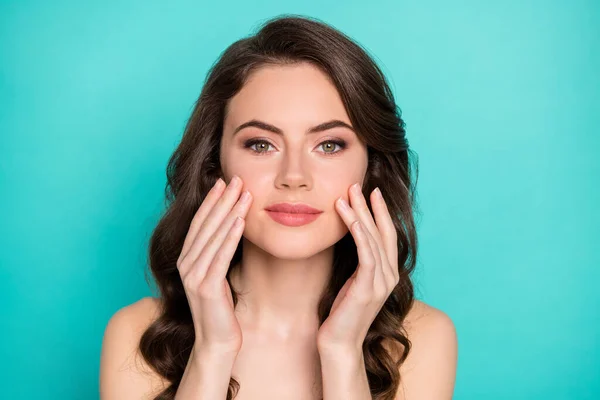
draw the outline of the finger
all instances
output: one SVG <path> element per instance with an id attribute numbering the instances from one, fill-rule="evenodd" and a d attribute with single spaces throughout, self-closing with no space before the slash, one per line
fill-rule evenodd
<path id="1" fill-rule="evenodd" d="M 196 260 L 194 260 L 192 269 L 197 279 L 201 281 L 208 272 L 212 269 L 215 256 L 224 242 L 228 238 L 231 229 L 237 217 L 245 218 L 252 202 L 252 197 L 247 190 L 241 197 L 233 210 L 232 210 L 221 224 L 215 233 L 210 236 L 207 240 Z"/>
<path id="2" fill-rule="evenodd" d="M 376 293 L 380 293 L 387 290 L 387 279 L 392 278 L 392 276 L 387 276 L 386 271 L 384 267 L 383 261 L 381 257 L 382 251 L 371 234 L 367 229 L 366 235 L 374 257 L 375 259 L 375 267 L 374 286 Z"/>
<path id="3" fill-rule="evenodd" d="M 220 177 L 213 186 L 196 212 L 192 220 L 184 241 L 184 243 L 179 257 L 177 263 L 178 266 L 189 250 L 200 227 L 221 196 L 226 186 L 224 182 Z"/>
<path id="4" fill-rule="evenodd" d="M 356 280 L 358 285 L 368 292 L 372 292 L 375 278 L 375 255 L 368 239 L 366 228 L 360 223 L 360 219 L 344 199 L 341 197 L 336 200 L 335 205 L 337 211 L 344 222 L 348 227 L 354 239 L 357 248 L 359 263 Z"/>
<path id="5" fill-rule="evenodd" d="M 376 260 L 364 227 L 357 219 L 351 226 L 350 230 L 356 242 L 359 264 L 356 279 L 357 288 L 364 293 L 373 294 L 373 289 L 376 270 Z"/>
<path id="6" fill-rule="evenodd" d="M 231 261 L 244 230 L 245 224 L 245 220 L 241 217 L 237 216 L 235 219 L 222 244 L 215 255 L 205 276 L 204 281 L 208 284 L 213 284 L 222 282 L 225 278 Z"/>
<path id="7" fill-rule="evenodd" d="M 369 209 L 359 184 L 355 184 L 350 187 L 349 193 L 350 206 L 358 216 L 372 238 L 376 243 L 377 247 L 373 250 L 377 252 L 378 259 L 386 260 L 385 248 L 378 228 Z M 392 282 L 394 278 L 394 274 L 390 267 L 388 262 L 380 264 L 386 282 Z"/>
<path id="8" fill-rule="evenodd" d="M 397 281 L 399 277 L 399 273 L 397 265 L 398 254 L 397 243 L 397 233 L 396 228 L 386 203 L 380 190 L 377 188 L 371 193 L 371 203 L 375 217 L 376 223 L 380 233 L 387 258 L 395 280 Z"/>
<path id="9" fill-rule="evenodd" d="M 394 278 L 394 276 L 387 266 L 387 263 L 383 262 L 385 255 L 382 254 L 384 250 L 377 242 L 375 238 L 366 227 L 368 237 L 370 237 L 373 242 L 373 254 L 378 262 L 377 267 L 380 271 L 377 272 L 373 279 L 377 281 L 377 287 L 379 287 L 380 279 L 383 279 L 384 284 L 389 281 L 390 283 Z M 341 215 L 349 221 L 356 219 L 360 220 L 364 228 L 365 224 L 363 221 L 364 217 L 360 217 L 359 213 L 361 208 L 360 201 L 356 199 L 356 193 L 352 193 L 353 189 L 351 186 L 350 191 L 350 196 L 354 198 L 354 207 L 352 207 L 341 198 L 336 202 L 336 207 Z M 366 210 L 368 217 L 374 226 L 374 222 L 370 215 L 371 214 L 363 198 L 362 205 Z M 359 196 L 362 197 L 362 191 Z"/>
<path id="10" fill-rule="evenodd" d="M 377 230 L 377 227 L 369 209 L 361 189 L 358 184 L 353 184 L 349 189 L 349 203 L 351 207 L 355 212 L 360 219 L 363 224 L 371 234 L 379 243 L 380 241 L 379 234 Z"/>
<path id="11" fill-rule="evenodd" d="M 231 210 L 239 198 L 242 185 L 240 177 L 234 176 L 227 188 L 201 224 L 197 231 L 189 250 L 184 256 L 186 265 L 193 264 L 208 241 L 222 224 L 224 220 Z"/>

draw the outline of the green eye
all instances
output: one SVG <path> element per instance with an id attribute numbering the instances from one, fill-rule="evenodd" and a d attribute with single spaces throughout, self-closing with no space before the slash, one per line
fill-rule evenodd
<path id="1" fill-rule="evenodd" d="M 264 155 L 269 153 L 268 149 L 271 145 L 268 141 L 260 139 L 250 139 L 243 143 L 244 148 L 248 148 L 254 153 L 258 155 Z M 325 151 L 322 153 L 329 155 L 335 155 L 340 152 L 346 148 L 346 142 L 339 140 L 327 140 L 319 144 Z M 336 144 L 341 149 L 334 152 Z M 253 148 L 256 144 L 257 148 Z"/>
<path id="2" fill-rule="evenodd" d="M 253 149 L 251 148 L 255 145 L 261 146 L 262 144 L 262 147 L 256 147 L 259 149 L 268 149 L 268 146 L 270 146 L 270 143 L 264 140 L 250 140 L 246 142 L 244 146 L 245 148 L 249 148 L 256 153 L 267 153 L 267 151 L 262 151 Z"/>
<path id="3" fill-rule="evenodd" d="M 343 151 L 347 146 L 346 142 L 342 140 L 326 140 L 320 144 L 320 146 L 324 146 L 324 148 L 335 149 L 336 144 L 339 148 L 340 149 L 337 151 L 325 151 L 326 154 L 334 155 L 339 153 Z"/>
<path id="4" fill-rule="evenodd" d="M 334 150 L 336 145 L 338 145 L 338 144 L 332 141 L 325 141 L 327 142 L 323 142 L 320 146 L 325 146 L 322 148 L 327 149 L 329 146 L 329 149 Z M 326 151 L 324 152 L 328 153 L 330 152 Z M 332 152 L 334 152 L 333 150 Z"/>

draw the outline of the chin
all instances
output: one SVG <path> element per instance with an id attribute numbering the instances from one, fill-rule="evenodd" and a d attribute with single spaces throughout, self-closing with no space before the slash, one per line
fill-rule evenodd
<path id="1" fill-rule="evenodd" d="M 290 227 L 281 225 L 271 220 L 270 217 L 266 216 L 269 220 L 264 220 L 257 224 L 253 224 L 253 220 L 249 219 L 244 232 L 244 237 L 253 244 L 274 257 L 285 260 L 299 260 L 309 258 L 323 251 L 336 244 L 348 231 L 342 221 L 318 220 L 306 225 L 299 227 Z"/>

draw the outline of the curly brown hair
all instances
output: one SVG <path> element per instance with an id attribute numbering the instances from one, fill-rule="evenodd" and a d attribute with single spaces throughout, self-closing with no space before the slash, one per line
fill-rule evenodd
<path id="1" fill-rule="evenodd" d="M 368 165 L 363 187 L 363 194 L 369 193 L 376 187 L 380 188 L 396 227 L 398 242 L 399 281 L 370 327 L 363 344 L 365 366 L 373 400 L 393 400 L 400 384 L 400 366 L 407 357 L 412 345 L 402 323 L 415 301 L 411 276 L 416 264 L 417 238 L 413 213 L 417 212 L 415 198 L 418 173 L 411 180 L 411 154 L 405 134 L 405 124 L 383 73 L 365 50 L 343 33 L 315 18 L 287 14 L 266 21 L 254 35 L 238 40 L 226 49 L 209 71 L 180 143 L 168 161 L 165 194 L 166 210 L 154 230 L 150 239 L 148 257 L 150 269 L 160 291 L 160 315 L 142 335 L 138 349 L 145 360 L 156 372 L 171 383 L 154 399 L 173 399 L 180 383 L 195 340 L 191 313 L 176 264 L 192 218 L 212 186 L 222 174 L 219 153 L 225 112 L 229 100 L 240 90 L 251 73 L 263 65 L 286 65 L 303 62 L 310 62 L 326 73 L 335 85 L 358 136 L 368 147 Z M 357 267 L 358 258 L 356 245 L 349 231 L 334 247 L 333 274 L 320 300 L 318 314 L 321 325 L 327 318 L 336 295 Z M 231 268 L 241 260 L 241 240 L 232 259 L 227 276 L 235 306 L 239 297 L 230 281 Z M 239 390 L 241 384 L 231 376 L 227 400 L 233 399 Z M 370 196 L 364 195 L 371 212 Z M 400 351 L 396 355 L 390 344 Z"/>

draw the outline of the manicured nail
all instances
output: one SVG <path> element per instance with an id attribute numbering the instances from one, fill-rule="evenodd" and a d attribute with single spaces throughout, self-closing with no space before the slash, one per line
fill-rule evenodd
<path id="1" fill-rule="evenodd" d="M 241 201 L 245 203 L 246 202 L 250 199 L 250 195 L 249 191 L 244 191 L 244 192 L 241 197 Z"/>
<path id="2" fill-rule="evenodd" d="M 349 209 L 349 206 L 347 202 L 341 197 L 337 199 L 342 209 L 347 210 Z"/>

